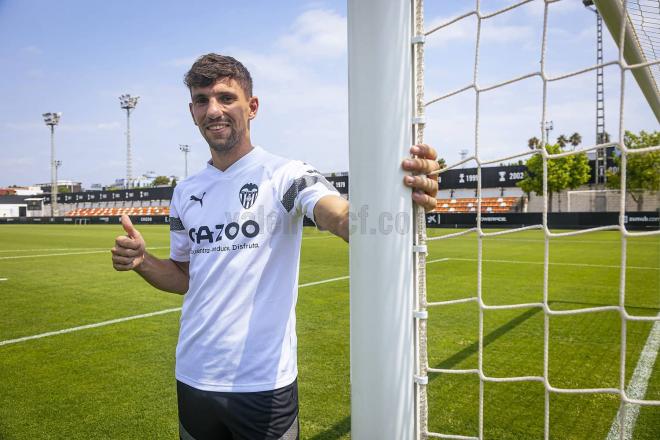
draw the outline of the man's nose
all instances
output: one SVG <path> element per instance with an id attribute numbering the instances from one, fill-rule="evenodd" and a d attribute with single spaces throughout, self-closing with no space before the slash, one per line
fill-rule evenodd
<path id="1" fill-rule="evenodd" d="M 218 100 L 214 99 L 210 99 L 209 104 L 207 110 L 207 116 L 210 118 L 214 119 L 219 117 L 222 116 L 223 112 L 223 107 Z"/>

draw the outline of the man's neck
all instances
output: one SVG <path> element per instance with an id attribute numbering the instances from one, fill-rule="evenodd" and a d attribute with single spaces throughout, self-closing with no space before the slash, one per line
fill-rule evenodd
<path id="1" fill-rule="evenodd" d="M 220 170 L 224 172 L 232 165 L 255 148 L 248 141 L 244 145 L 238 145 L 230 150 L 229 151 L 219 152 L 214 149 L 210 148 L 212 159 L 212 165 Z"/>

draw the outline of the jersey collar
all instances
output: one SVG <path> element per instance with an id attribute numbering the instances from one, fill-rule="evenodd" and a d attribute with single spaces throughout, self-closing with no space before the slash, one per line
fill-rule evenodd
<path id="1" fill-rule="evenodd" d="M 222 171 L 213 166 L 212 159 L 207 162 L 207 169 L 217 176 L 224 177 L 231 177 L 240 173 L 254 164 L 257 163 L 259 158 L 263 153 L 263 149 L 258 146 L 254 146 L 254 148 L 231 165 L 224 171 Z"/>

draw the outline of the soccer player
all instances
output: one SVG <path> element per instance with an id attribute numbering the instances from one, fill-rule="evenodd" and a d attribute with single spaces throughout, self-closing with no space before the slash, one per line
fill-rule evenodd
<path id="1" fill-rule="evenodd" d="M 176 355 L 176 370 L 180 438 L 185 440 L 230 439 L 298 439 L 297 351 L 295 311 L 303 217 L 308 216 L 321 228 L 349 240 L 349 205 L 315 168 L 305 163 L 276 156 L 250 142 L 250 121 L 257 116 L 260 101 L 253 94 L 251 76 L 244 66 L 232 57 L 209 54 L 199 58 L 184 78 L 191 95 L 190 111 L 195 124 L 210 147 L 211 159 L 204 170 L 180 182 L 175 188 L 170 207 L 170 259 L 159 259 L 147 253 L 145 241 L 126 215 L 120 219 L 127 235 L 117 237 L 112 252 L 113 267 L 118 271 L 134 270 L 155 288 L 184 295 Z M 414 189 L 412 199 L 429 210 L 435 208 L 436 180 L 425 176 L 438 168 L 435 150 L 425 145 L 411 147 L 411 153 L 421 158 L 403 161 L 402 167 L 417 176 L 405 178 L 404 183 Z"/>

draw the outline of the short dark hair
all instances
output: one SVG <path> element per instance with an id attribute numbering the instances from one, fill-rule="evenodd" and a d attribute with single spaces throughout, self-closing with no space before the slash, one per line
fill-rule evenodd
<path id="1" fill-rule="evenodd" d="M 233 57 L 221 55 L 213 53 L 209 53 L 198 58 L 184 77 L 184 82 L 189 89 L 193 87 L 207 87 L 212 85 L 219 79 L 225 78 L 234 79 L 242 88 L 247 97 L 251 97 L 253 85 L 251 75 L 244 65 Z"/>

